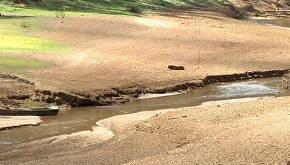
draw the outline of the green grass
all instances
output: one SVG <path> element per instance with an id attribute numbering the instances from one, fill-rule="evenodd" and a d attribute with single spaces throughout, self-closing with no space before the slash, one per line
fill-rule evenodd
<path id="1" fill-rule="evenodd" d="M 39 52 L 64 50 L 68 47 L 63 43 L 43 38 L 36 37 L 31 35 L 30 34 L 31 31 L 37 31 L 40 25 L 38 26 L 36 22 L 38 20 L 27 18 L 21 18 L 21 19 L 17 17 L 16 18 L 12 17 L 14 18 L 4 19 L 0 19 L 0 52 L 19 52 L 23 53 L 30 52 Z"/>
<path id="2" fill-rule="evenodd" d="M 29 72 L 24 69 L 33 68 L 45 67 L 50 66 L 50 64 L 46 62 L 33 60 L 21 58 L 5 57 L 0 57 L 0 72 L 4 73 L 21 74 L 29 74 Z"/>
<path id="3" fill-rule="evenodd" d="M 135 6 L 139 8 L 143 12 L 149 12 L 152 7 L 162 8 L 166 7 L 187 6 L 206 6 L 214 4 L 224 0 L 47 0 L 42 3 L 37 3 L 30 1 L 32 0 L 27 0 L 29 3 L 25 5 L 21 4 L 16 5 L 11 3 L 10 4 L 10 0 L 2 0 L 0 3 L 0 13 L 2 9 L 2 14 L 9 13 L 17 13 L 21 14 L 38 16 L 41 15 L 55 15 L 55 11 L 63 11 L 67 13 L 73 14 L 78 13 L 105 14 L 116 15 L 139 15 L 128 11 L 131 6 Z"/>
<path id="4" fill-rule="evenodd" d="M 45 62 L 33 60 L 20 58 L 4 57 L 0 57 L 0 66 L 3 67 L 10 67 L 27 68 L 33 68 L 49 66 L 49 64 Z"/>

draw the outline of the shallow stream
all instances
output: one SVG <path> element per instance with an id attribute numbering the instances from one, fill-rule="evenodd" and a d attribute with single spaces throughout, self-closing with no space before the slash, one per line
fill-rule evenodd
<path id="1" fill-rule="evenodd" d="M 290 28 L 290 18 L 283 18 L 279 19 L 252 19 L 246 20 L 252 22 L 257 22 L 263 25 L 270 26 L 274 26 L 283 27 Z"/>
<path id="2" fill-rule="evenodd" d="M 0 148 L 6 147 L 12 145 L 29 142 L 35 140 L 41 139 L 58 135 L 69 134 L 75 132 L 86 130 L 91 130 L 97 121 L 103 119 L 117 115 L 133 113 L 143 111 L 147 111 L 172 108 L 179 108 L 199 105 L 204 102 L 230 99 L 254 97 L 279 96 L 279 93 L 283 90 L 281 87 L 281 77 L 279 78 L 268 78 L 234 82 L 230 83 L 221 83 L 211 84 L 205 87 L 196 89 L 170 96 L 135 100 L 131 102 L 119 106 L 103 107 L 94 107 L 74 108 L 69 110 L 61 111 L 58 116 L 42 117 L 43 123 L 39 126 L 24 127 L 20 128 L 3 131 L 0 132 Z"/>
<path id="3" fill-rule="evenodd" d="M 261 21 L 264 22 L 270 25 L 278 26 L 282 27 L 286 27 L 290 28 L 290 18 L 284 18 L 282 19 L 275 19 L 265 20 Z"/>

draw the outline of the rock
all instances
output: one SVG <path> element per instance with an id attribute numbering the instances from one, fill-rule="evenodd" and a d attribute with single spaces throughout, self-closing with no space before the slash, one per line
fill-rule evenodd
<path id="1" fill-rule="evenodd" d="M 22 94 L 24 95 L 11 95 L 6 98 L 10 99 L 23 100 L 30 98 L 29 97 L 29 95 Z"/>

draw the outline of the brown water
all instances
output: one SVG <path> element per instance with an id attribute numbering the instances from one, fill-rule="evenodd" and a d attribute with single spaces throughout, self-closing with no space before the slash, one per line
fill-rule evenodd
<path id="1" fill-rule="evenodd" d="M 290 18 L 285 18 L 281 19 L 277 19 L 267 20 L 263 20 L 263 22 L 268 23 L 270 25 L 278 26 L 282 27 L 286 27 L 290 28 Z"/>
<path id="2" fill-rule="evenodd" d="M 290 18 L 282 18 L 280 19 L 261 19 L 263 20 L 257 19 L 259 20 L 255 19 L 251 19 L 247 21 L 256 22 L 257 22 L 264 25 L 270 26 L 274 26 L 283 27 L 290 28 Z"/>
<path id="3" fill-rule="evenodd" d="M 68 134 L 79 131 L 90 130 L 95 124 L 99 120 L 117 115 L 133 113 L 143 111 L 147 111 L 172 108 L 177 108 L 195 106 L 208 101 L 222 100 L 239 98 L 273 96 L 278 96 L 281 91 L 279 87 L 281 84 L 281 78 L 268 78 L 266 79 L 260 79 L 230 83 L 222 83 L 212 84 L 205 87 L 188 91 L 182 94 L 171 96 L 147 99 L 139 99 L 119 106 L 103 107 L 93 107 L 75 108 L 60 112 L 58 116 L 42 117 L 43 123 L 39 126 L 26 127 L 3 131 L 0 132 L 0 148 L 6 147 L 12 145 L 29 142 L 35 140 L 41 139 L 58 135 Z"/>

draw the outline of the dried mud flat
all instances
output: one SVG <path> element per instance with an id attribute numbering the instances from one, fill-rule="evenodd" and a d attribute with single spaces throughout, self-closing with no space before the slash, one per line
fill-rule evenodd
<path id="1" fill-rule="evenodd" d="M 24 78 L 34 83 L 34 88 L 46 92 L 80 93 L 85 98 L 95 97 L 109 93 L 117 93 L 106 97 L 114 99 L 120 95 L 117 91 L 123 91 L 124 95 L 133 94 L 140 90 L 156 90 L 189 82 L 195 81 L 208 75 L 215 75 L 241 73 L 252 71 L 278 70 L 289 68 L 290 52 L 290 30 L 281 28 L 267 27 L 254 23 L 236 20 L 214 12 L 192 11 L 184 13 L 167 13 L 163 15 L 153 15 L 144 17 L 92 16 L 69 17 L 64 19 L 48 19 L 40 20 L 52 31 L 48 32 L 38 32 L 37 35 L 59 40 L 66 41 L 75 46 L 74 50 L 63 52 L 36 54 L 14 54 L 15 57 L 26 57 L 50 62 L 54 64 L 51 68 L 30 69 L 31 74 L 24 75 Z M 98 122 L 107 129 L 98 132 L 90 131 L 66 136 L 55 137 L 0 150 L 0 164 L 286 164 L 289 159 L 289 128 L 289 97 L 284 97 L 244 103 L 238 103 L 196 108 L 186 108 L 176 111 L 159 114 L 161 112 L 148 112 L 111 118 Z M 168 64 L 183 65 L 186 69 L 182 71 L 172 71 L 167 68 Z M 97 135 L 101 133 L 107 135 L 100 140 Z M 114 132 L 114 137 L 110 138 L 110 131 Z M 9 54 L 0 54 L 5 57 Z"/>

